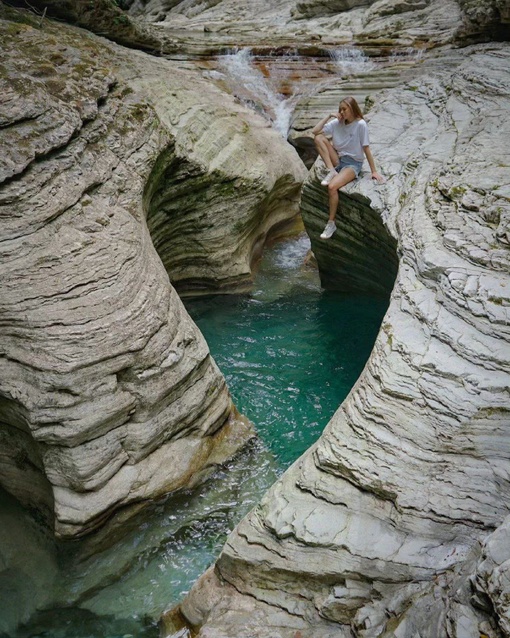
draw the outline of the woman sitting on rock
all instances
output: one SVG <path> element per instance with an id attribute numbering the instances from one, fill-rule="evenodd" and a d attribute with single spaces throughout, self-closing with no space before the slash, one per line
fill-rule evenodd
<path id="1" fill-rule="evenodd" d="M 368 126 L 364 119 L 357 101 L 352 97 L 348 97 L 340 102 L 339 112 L 326 116 L 311 130 L 315 137 L 315 145 L 329 172 L 320 184 L 328 186 L 329 196 L 329 219 L 320 239 L 329 239 L 336 230 L 335 218 L 339 199 L 338 190 L 359 176 L 365 155 L 368 161 L 373 179 L 380 183 L 384 183 L 384 178 L 376 171 L 374 159 L 369 146 Z M 326 135 L 332 137 L 331 143 Z"/>

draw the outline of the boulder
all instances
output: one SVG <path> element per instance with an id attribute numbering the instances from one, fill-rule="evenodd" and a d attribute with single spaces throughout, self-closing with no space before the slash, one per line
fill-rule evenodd
<path id="1" fill-rule="evenodd" d="M 59 537 L 82 535 L 98 527 L 119 508 L 196 485 L 244 445 L 253 434 L 249 425 L 235 413 L 224 379 L 208 352 L 207 344 L 185 310 L 154 247 L 151 232 L 174 281 L 198 291 L 247 289 L 251 278 L 250 265 L 271 229 L 292 221 L 297 214 L 300 186 L 306 171 L 293 149 L 261 120 L 187 70 L 178 69 L 172 63 L 114 45 L 81 30 L 5 9 L 0 25 L 2 43 L 0 123 L 2 127 L 0 162 L 1 275 L 0 398 L 1 439 L 0 485 L 54 525 Z M 182 177 L 193 174 L 195 193 L 182 185 Z M 217 231 L 209 228 L 212 215 Z"/>

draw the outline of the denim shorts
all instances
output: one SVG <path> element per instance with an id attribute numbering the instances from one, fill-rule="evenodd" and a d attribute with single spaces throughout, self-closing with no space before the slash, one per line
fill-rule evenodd
<path id="1" fill-rule="evenodd" d="M 338 173 L 342 169 L 346 167 L 352 168 L 355 172 L 356 178 L 359 177 L 360 173 L 362 169 L 363 161 L 359 161 L 355 159 L 350 156 L 342 156 L 340 159 L 340 163 L 334 168 Z"/>

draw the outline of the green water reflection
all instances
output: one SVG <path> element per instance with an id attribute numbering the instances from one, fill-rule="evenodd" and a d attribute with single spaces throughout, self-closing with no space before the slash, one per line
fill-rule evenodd
<path id="1" fill-rule="evenodd" d="M 360 295 L 350 295 L 321 291 L 317 271 L 303 264 L 309 245 L 305 235 L 283 242 L 266 252 L 261 265 L 253 295 L 249 297 L 214 297 L 187 302 L 188 310 L 206 338 L 213 356 L 225 376 L 238 409 L 253 421 L 262 440 L 277 458 L 281 468 L 285 468 L 297 458 L 317 439 L 334 412 L 347 395 L 362 370 L 371 350 L 387 305 L 388 300 Z"/>

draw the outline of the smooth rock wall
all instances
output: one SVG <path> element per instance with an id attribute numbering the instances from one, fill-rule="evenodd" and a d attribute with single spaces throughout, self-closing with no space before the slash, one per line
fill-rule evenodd
<path id="1" fill-rule="evenodd" d="M 381 187 L 363 181 L 351 190 L 364 196 L 398 246 L 399 268 L 387 314 L 365 370 L 315 446 L 296 462 L 229 538 L 212 574 L 204 575 L 180 608 L 202 637 L 236 636 L 293 637 L 298 629 L 303 637 L 338 636 L 425 638 L 497 635 L 496 622 L 506 636 L 505 567 L 510 554 L 504 530 L 494 540 L 494 554 L 487 544 L 487 560 L 479 566 L 479 544 L 510 512 L 510 349 L 509 338 L 510 278 L 508 136 L 510 46 L 498 44 L 464 50 L 466 60 L 452 72 L 444 71 L 381 95 L 371 113 L 372 148 L 389 182 Z M 316 200 L 317 212 L 304 208 L 305 223 L 313 237 L 320 229 L 316 219 L 326 212 L 313 177 L 305 188 L 304 201 Z M 363 248 L 341 253 L 341 237 L 318 253 L 319 269 L 331 268 L 326 250 L 339 259 L 365 260 Z M 470 576 L 476 574 L 492 605 L 472 598 Z M 351 223 L 352 216 L 339 214 L 340 226 Z"/>
<path id="2" fill-rule="evenodd" d="M 297 216 L 296 193 L 305 170 L 296 154 L 261 121 L 221 93 L 166 62 L 110 44 L 79 30 L 11 12 L 8 20 L 0 20 L 2 47 L 2 84 L 0 178 L 1 259 L 0 414 L 3 447 L 0 457 L 0 479 L 5 489 L 54 523 L 59 536 L 82 535 L 103 523 L 117 508 L 195 485 L 240 448 L 252 434 L 249 427 L 235 415 L 225 381 L 210 356 L 205 341 L 184 308 L 153 245 L 145 220 L 148 209 L 157 210 L 145 195 L 156 168 L 173 177 L 172 166 L 197 152 L 202 160 L 194 169 L 206 174 L 203 198 L 209 197 L 217 181 L 225 181 L 231 166 L 248 162 L 252 168 L 237 199 L 254 241 L 263 240 L 270 227 Z M 222 118 L 224 130 L 243 129 L 242 143 L 227 146 L 220 138 L 207 152 L 186 128 L 206 102 L 210 124 Z M 255 246 L 245 237 L 241 247 L 231 244 L 221 252 L 220 278 L 240 268 L 245 279 Z M 274 165 L 268 172 L 257 151 L 273 147 Z M 278 202 L 274 220 L 265 202 Z M 172 239 L 177 247 L 180 235 L 172 228 Z M 257 184 L 256 194 L 251 196 L 250 181 Z M 257 133 L 247 134 L 251 122 Z M 202 214 L 190 207 L 188 214 Z"/>

